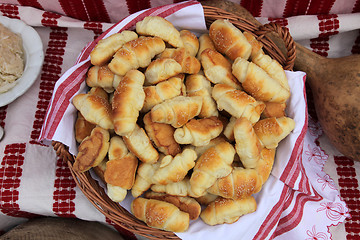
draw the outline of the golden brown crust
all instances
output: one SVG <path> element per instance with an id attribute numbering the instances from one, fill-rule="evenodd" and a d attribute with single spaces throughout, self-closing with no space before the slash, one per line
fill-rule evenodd
<path id="1" fill-rule="evenodd" d="M 147 68 L 145 72 L 145 85 L 157 84 L 158 83 L 168 79 L 182 72 L 182 67 L 178 62 L 171 58 L 160 58 L 152 61 Z"/>
<path id="2" fill-rule="evenodd" d="M 188 30 L 181 30 L 180 33 L 181 40 L 183 41 L 184 47 L 187 51 L 189 55 L 195 57 L 199 49 L 199 41 L 195 34 L 191 32 Z"/>
<path id="3" fill-rule="evenodd" d="M 78 112 L 77 117 L 77 119 L 75 123 L 75 137 L 77 142 L 79 143 L 83 142 L 81 141 L 88 136 L 90 136 L 91 132 L 95 127 L 96 125 L 89 122 L 85 120 L 85 119 L 80 112 Z"/>
<path id="4" fill-rule="evenodd" d="M 265 108 L 261 115 L 262 118 L 266 118 L 277 117 L 275 118 L 285 117 L 286 115 L 285 111 L 286 107 L 286 103 L 285 103 L 266 102 L 265 103 Z"/>
<path id="5" fill-rule="evenodd" d="M 177 61 L 182 67 L 182 73 L 192 74 L 196 74 L 200 71 L 201 65 L 199 61 L 194 57 L 190 55 L 189 54 L 185 48 L 176 48 L 178 49 L 171 48 L 167 48 L 160 54 L 160 58 L 171 58 Z"/>
<path id="6" fill-rule="evenodd" d="M 199 49 L 197 54 L 197 58 L 201 61 L 201 54 L 205 49 L 209 48 L 215 50 L 216 50 L 215 46 L 211 39 L 207 33 L 203 34 L 199 37 Z"/>

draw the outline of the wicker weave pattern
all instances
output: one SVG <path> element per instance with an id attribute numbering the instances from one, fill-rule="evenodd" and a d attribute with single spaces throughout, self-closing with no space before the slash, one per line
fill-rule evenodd
<path id="1" fill-rule="evenodd" d="M 77 185 L 88 199 L 99 211 L 116 224 L 132 232 L 146 237 L 150 239 L 179 239 L 174 233 L 156 229 L 149 227 L 144 223 L 136 218 L 119 204 L 112 201 L 107 195 L 104 190 L 97 181 L 92 178 L 89 172 L 82 173 L 74 172 L 73 167 L 74 158 L 69 152 L 67 147 L 62 143 L 54 141 L 52 144 L 55 150 L 57 155 L 66 161 L 73 177 Z M 265 52 L 275 59 L 287 70 L 292 70 L 296 55 L 295 44 L 287 29 L 272 23 L 264 25 L 259 28 L 250 22 L 243 18 L 215 7 L 203 6 L 206 23 L 208 27 L 214 21 L 218 19 L 227 19 L 242 31 L 247 31 L 253 34 L 259 41 L 263 43 Z M 287 52 L 286 58 L 281 51 L 267 35 L 274 32 L 284 41 Z"/>

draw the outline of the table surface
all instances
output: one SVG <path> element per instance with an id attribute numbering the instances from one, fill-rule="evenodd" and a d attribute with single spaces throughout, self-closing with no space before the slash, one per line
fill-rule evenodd
<path id="1" fill-rule="evenodd" d="M 77 1 L 39 1 L 30 8 L 11 4 L 19 2 L 10 0 L 0 4 L 0 12 L 5 16 L 22 19 L 39 33 L 44 45 L 45 60 L 40 75 L 32 87 L 23 95 L 13 102 L 0 108 L 0 125 L 5 129 L 5 135 L 0 144 L 0 183 L 1 187 L 0 198 L 0 230 L 5 231 L 15 225 L 35 216 L 46 215 L 65 217 L 76 217 L 87 208 L 93 208 L 76 186 L 64 162 L 57 157 L 52 147 L 39 142 L 40 131 L 45 119 L 45 115 L 56 82 L 64 72 L 73 66 L 79 53 L 86 44 L 93 40 L 114 23 L 133 12 L 149 7 L 153 7 L 173 2 L 151 0 L 141 4 L 130 1 L 103 0 L 101 4 L 94 6 L 92 1 L 81 1 L 89 4 L 82 5 Z M 322 1 L 322 5 L 314 1 L 303 2 L 288 0 L 275 5 L 271 0 L 263 1 L 241 1 L 241 5 L 245 7 L 263 23 L 270 21 L 279 23 L 289 28 L 294 39 L 301 44 L 326 57 L 338 57 L 360 53 L 360 28 L 359 1 Z M 309 161 L 320 162 L 325 173 L 323 180 L 338 189 L 341 199 L 346 203 L 351 217 L 339 224 L 330 228 L 332 239 L 357 239 L 360 232 L 359 226 L 360 222 L 360 162 L 353 161 L 345 157 L 332 146 L 325 134 L 319 134 L 315 141 L 316 147 L 310 148 L 304 145 L 304 150 L 309 152 Z M 321 133 L 321 127 L 318 123 L 309 90 L 308 100 L 310 132 L 314 126 Z M 82 218 L 107 222 L 111 224 L 100 212 L 90 211 L 88 215 L 83 213 Z M 322 235 L 314 229 L 308 233 L 309 239 L 328 239 L 329 234 Z M 123 234 L 135 239 L 134 235 L 125 230 L 118 228 Z M 46 204 L 38 203 L 37 198 L 44 196 Z M 44 179 L 53 179 L 52 182 L 40 181 Z M 39 183 L 33 180 L 40 179 Z M 277 238 L 282 239 L 280 234 Z"/>

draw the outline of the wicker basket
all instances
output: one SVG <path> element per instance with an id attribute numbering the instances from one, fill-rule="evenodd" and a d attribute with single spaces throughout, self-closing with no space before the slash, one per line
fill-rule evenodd
<path id="1" fill-rule="evenodd" d="M 69 153 L 68 149 L 64 144 L 54 141 L 52 144 L 58 156 L 65 160 L 77 185 L 92 204 L 109 219 L 119 226 L 132 232 L 146 237 L 150 239 L 179 239 L 174 233 L 156 229 L 149 227 L 144 223 L 136 218 L 119 204 L 112 201 L 107 195 L 104 190 L 95 179 L 92 178 L 89 172 L 81 173 L 74 171 L 73 168 L 74 157 Z M 257 39 L 263 43 L 265 52 L 276 60 L 287 70 L 292 70 L 296 55 L 295 44 L 287 29 L 272 23 L 257 27 L 249 21 L 241 17 L 215 7 L 203 6 L 206 23 L 208 27 L 213 21 L 220 19 L 227 19 L 242 31 L 247 31 L 253 34 Z M 287 52 L 286 58 L 275 44 L 266 34 L 275 32 L 284 41 Z"/>

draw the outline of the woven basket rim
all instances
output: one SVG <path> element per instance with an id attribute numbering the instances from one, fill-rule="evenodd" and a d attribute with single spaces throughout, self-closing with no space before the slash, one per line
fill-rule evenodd
<path id="1" fill-rule="evenodd" d="M 173 232 L 169 232 L 149 227 L 143 222 L 137 219 L 129 212 L 119 204 L 112 201 L 107 195 L 97 180 L 94 179 L 89 172 L 80 173 L 73 170 L 74 156 L 68 152 L 68 147 L 62 143 L 54 140 L 52 144 L 56 154 L 66 162 L 76 184 L 87 198 L 101 213 L 115 224 L 127 230 L 136 234 L 141 235 L 149 239 L 180 239 Z M 288 30 L 285 28 L 273 23 L 262 25 L 258 27 L 251 22 L 242 17 L 216 7 L 207 6 L 203 5 L 205 19 L 208 27 L 209 24 L 217 19 L 227 19 L 237 27 L 243 31 L 247 31 L 254 35 L 257 39 L 263 43 L 264 47 L 264 51 L 279 62 L 286 70 L 292 70 L 296 55 L 295 44 Z M 277 33 L 284 43 L 287 50 L 287 56 L 285 57 L 279 48 L 267 35 L 267 33 Z"/>

